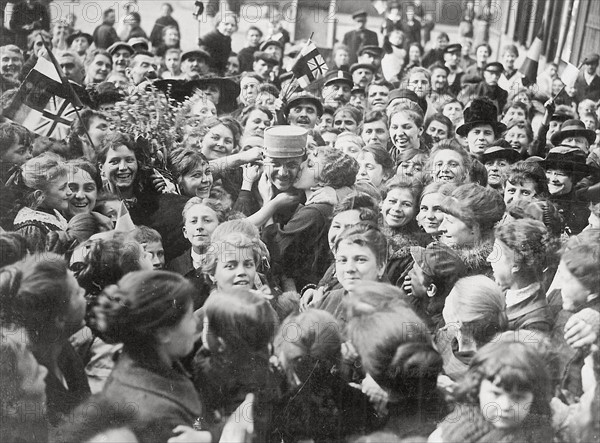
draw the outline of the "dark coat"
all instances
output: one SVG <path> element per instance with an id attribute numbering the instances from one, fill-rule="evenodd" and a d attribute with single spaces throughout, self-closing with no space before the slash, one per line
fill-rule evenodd
<path id="1" fill-rule="evenodd" d="M 16 2 L 10 22 L 11 29 L 15 34 L 15 44 L 25 51 L 27 48 L 27 39 L 29 34 L 34 30 L 42 29 L 48 31 L 50 30 L 50 18 L 47 10 L 45 6 L 39 3 L 34 3 L 31 9 L 28 7 L 25 1 L 21 2 Z M 27 30 L 22 27 L 30 24 L 34 25 L 32 30 Z"/>
<path id="2" fill-rule="evenodd" d="M 220 33 L 218 30 L 214 29 L 214 30 L 206 34 L 200 39 L 199 44 L 212 56 L 209 60 L 210 67 L 217 73 L 222 76 L 225 73 L 229 56 L 231 52 L 231 38 Z"/>
<path id="3" fill-rule="evenodd" d="M 552 203 L 556 205 L 564 221 L 564 231 L 569 235 L 578 235 L 587 226 L 590 213 L 587 202 L 579 200 L 574 189 L 570 193 L 557 196 L 551 195 L 549 199 Z"/>
<path id="4" fill-rule="evenodd" d="M 124 352 L 120 357 L 101 394 L 118 407 L 136 407 L 137 421 L 135 427 L 144 427 L 156 442 L 165 442 L 173 436 L 172 431 L 177 425 L 193 426 L 195 420 L 203 416 L 203 405 L 190 379 L 180 367 L 168 368 L 155 364 L 143 363 L 133 358 L 128 352 Z"/>
<path id="5" fill-rule="evenodd" d="M 378 36 L 375 32 L 368 29 L 362 30 L 355 30 L 347 32 L 344 36 L 343 41 L 344 44 L 349 47 L 350 51 L 350 64 L 357 63 L 357 55 L 358 51 L 361 46 L 372 45 L 379 46 Z"/>
<path id="6" fill-rule="evenodd" d="M 588 85 L 585 79 L 583 72 L 580 72 L 574 84 L 576 92 L 575 94 L 575 98 L 578 103 L 585 99 L 590 99 L 594 101 L 600 100 L 600 77 L 596 74 L 592 80 L 592 82 Z"/>
<path id="7" fill-rule="evenodd" d="M 154 48 L 159 47 L 162 43 L 162 33 L 164 29 L 168 26 L 173 26 L 179 30 L 179 26 L 177 21 L 170 16 L 160 16 L 156 21 L 151 32 L 150 37 L 150 42 Z"/>
<path id="8" fill-rule="evenodd" d="M 183 254 L 167 263 L 166 270 L 177 273 L 183 276 L 191 282 L 197 290 L 196 294 L 193 301 L 194 306 L 194 310 L 201 308 L 209 297 L 211 289 L 211 285 L 207 278 L 203 273 L 201 269 L 195 269 L 192 263 L 191 248 L 186 250 Z"/>
<path id="9" fill-rule="evenodd" d="M 112 45 L 120 40 L 116 31 L 113 26 L 105 23 L 103 23 L 97 27 L 94 31 L 93 36 L 94 42 L 97 48 L 106 49 Z"/>

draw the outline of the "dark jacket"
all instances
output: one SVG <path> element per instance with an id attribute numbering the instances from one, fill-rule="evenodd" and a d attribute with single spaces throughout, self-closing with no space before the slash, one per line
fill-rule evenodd
<path id="1" fill-rule="evenodd" d="M 112 45 L 120 40 L 116 31 L 113 26 L 106 23 L 103 23 L 97 27 L 94 31 L 93 36 L 94 42 L 97 48 L 106 49 Z"/>
<path id="2" fill-rule="evenodd" d="M 368 29 L 364 29 L 362 30 L 356 30 L 350 31 L 345 34 L 343 39 L 343 43 L 349 47 L 350 51 L 350 64 L 357 63 L 357 53 L 361 46 L 372 45 L 379 46 L 378 36 L 375 32 Z"/>
<path id="3" fill-rule="evenodd" d="M 563 195 L 551 195 L 549 200 L 556 205 L 564 221 L 564 232 L 570 235 L 578 235 L 587 225 L 590 212 L 587 202 L 578 199 L 575 189 L 573 189 L 570 193 Z"/>
<path id="4" fill-rule="evenodd" d="M 50 30 L 50 18 L 46 7 L 40 3 L 35 2 L 30 10 L 25 1 L 21 2 L 17 2 L 14 6 L 13 13 L 11 17 L 10 24 L 11 29 L 15 34 L 15 44 L 25 51 L 27 48 L 27 39 L 29 34 L 34 30 L 42 29 L 48 31 Z M 26 25 L 30 25 L 33 24 L 33 29 L 29 30 L 22 28 Z"/>
<path id="5" fill-rule="evenodd" d="M 160 16 L 156 21 L 151 32 L 150 36 L 150 40 L 152 47 L 156 48 L 162 44 L 162 33 L 164 29 L 168 26 L 173 26 L 179 30 L 179 26 L 177 21 L 170 16 Z"/>
<path id="6" fill-rule="evenodd" d="M 585 79 L 584 73 L 580 72 L 574 84 L 576 92 L 575 93 L 575 98 L 578 103 L 585 99 L 590 99 L 594 101 L 600 100 L 600 78 L 597 74 L 593 77 L 592 82 L 588 85 Z"/>
<path id="7" fill-rule="evenodd" d="M 212 56 L 209 60 L 209 65 L 217 74 L 222 75 L 225 73 L 229 56 L 231 52 L 231 38 L 220 33 L 218 30 L 214 29 L 214 30 L 206 34 L 200 39 L 199 44 Z"/>
<path id="8" fill-rule="evenodd" d="M 506 313 L 508 318 L 509 328 L 511 330 L 525 329 L 536 330 L 547 333 L 551 331 L 553 323 L 552 316 L 552 312 L 546 300 L 545 294 L 540 285 L 535 293 L 526 299 L 512 306 L 506 308 Z"/>
<path id="9" fill-rule="evenodd" d="M 167 263 L 166 270 L 177 273 L 183 276 L 191 282 L 197 290 L 193 302 L 194 310 L 201 308 L 209 297 L 211 289 L 211 285 L 207 278 L 203 273 L 201 269 L 195 269 L 193 265 L 190 248 L 178 257 Z"/>
<path id="10" fill-rule="evenodd" d="M 240 73 L 249 71 L 253 71 L 254 53 L 259 50 L 259 47 L 243 47 L 238 53 L 238 58 L 240 66 Z"/>
<path id="11" fill-rule="evenodd" d="M 170 368 L 161 365 L 156 362 L 144 362 L 125 351 L 120 357 L 101 394 L 118 407 L 135 407 L 137 414 L 137 422 L 134 426 L 145 428 L 156 442 L 165 442 L 173 436 L 172 431 L 177 425 L 193 426 L 195 421 L 203 416 L 203 407 L 199 397 L 188 375 L 178 366 Z"/>

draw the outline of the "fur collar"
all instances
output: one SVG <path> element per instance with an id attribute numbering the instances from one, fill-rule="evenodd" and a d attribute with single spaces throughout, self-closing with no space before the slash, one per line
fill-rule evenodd
<path id="1" fill-rule="evenodd" d="M 493 241 L 487 240 L 472 246 L 464 247 L 453 247 L 462 259 L 467 269 L 467 275 L 475 275 L 482 274 L 492 278 L 493 273 L 491 266 L 487 261 L 487 258 L 493 250 Z"/>

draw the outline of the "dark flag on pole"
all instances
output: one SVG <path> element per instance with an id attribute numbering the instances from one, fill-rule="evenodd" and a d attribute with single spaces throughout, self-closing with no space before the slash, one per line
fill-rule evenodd
<path id="1" fill-rule="evenodd" d="M 528 86 L 537 82 L 537 75 L 544 36 L 544 22 L 542 22 L 538 32 L 533 42 L 527 52 L 526 58 L 518 71 L 524 76 L 522 81 L 524 86 Z"/>
<path id="2" fill-rule="evenodd" d="M 312 83 L 325 75 L 328 70 L 328 67 L 325 61 L 315 44 L 309 39 L 305 47 L 301 51 L 291 70 L 293 73 L 295 78 L 302 89 L 305 89 Z"/>
<path id="3" fill-rule="evenodd" d="M 23 81 L 11 103 L 3 111 L 3 116 L 29 129 L 34 133 L 63 141 L 69 133 L 71 123 L 77 118 L 77 112 L 82 106 L 81 102 L 58 65 L 52 53 L 48 51 L 49 60 L 40 56 L 36 64 Z"/>

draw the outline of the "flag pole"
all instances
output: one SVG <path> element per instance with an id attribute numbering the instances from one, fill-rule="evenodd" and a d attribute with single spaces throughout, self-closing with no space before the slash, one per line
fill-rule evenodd
<path id="1" fill-rule="evenodd" d="M 563 85 L 559 91 L 551 98 L 552 102 L 554 102 L 559 95 L 565 90 L 566 86 L 566 84 L 563 84 Z M 580 71 L 584 65 L 583 61 L 577 68 L 579 72 Z"/>
<path id="2" fill-rule="evenodd" d="M 296 78 L 294 71 L 292 69 L 292 75 L 291 79 L 286 88 L 285 91 L 282 91 L 282 97 L 285 101 L 289 98 L 288 95 L 290 91 L 291 87 L 293 83 Z M 308 47 L 314 35 L 314 32 L 311 32 L 311 34 L 306 43 L 303 49 L 303 50 L 307 47 Z M 291 67 L 294 67 L 302 55 L 302 50 L 301 50 L 294 61 L 294 62 Z"/>
<path id="3" fill-rule="evenodd" d="M 67 87 L 72 97 L 74 110 L 80 122 L 92 149 L 95 151 L 96 150 L 95 146 L 83 121 L 79 112 L 80 108 L 83 108 L 83 105 L 80 100 L 79 97 L 64 74 L 64 73 L 52 51 L 49 47 L 46 41 L 42 35 L 40 35 L 41 38 L 47 53 L 50 60 L 53 64 L 60 78 L 63 85 Z"/>

